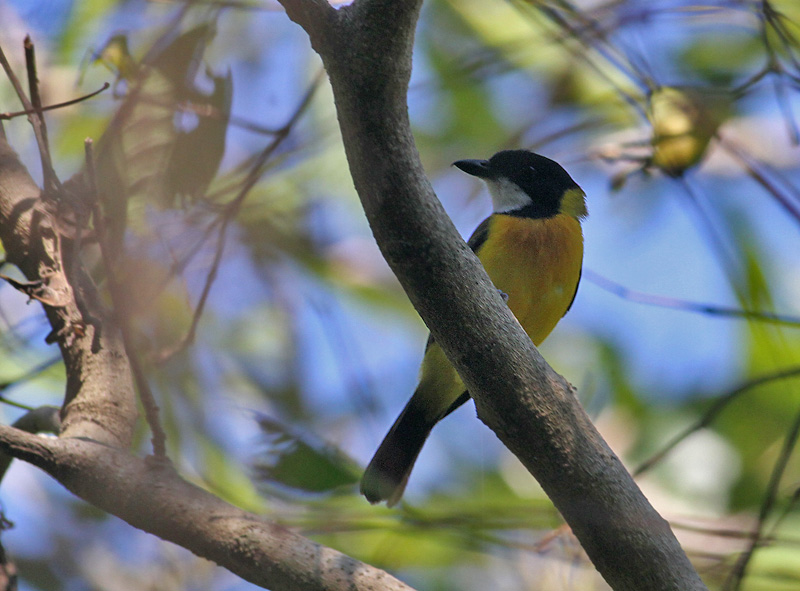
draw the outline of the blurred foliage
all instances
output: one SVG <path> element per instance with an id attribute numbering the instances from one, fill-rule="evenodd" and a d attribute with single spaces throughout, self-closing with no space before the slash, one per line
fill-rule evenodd
<path id="1" fill-rule="evenodd" d="M 730 98 L 722 94 L 716 96 L 707 90 L 687 87 L 681 88 L 664 87 L 655 90 L 650 97 L 649 106 L 649 118 L 653 128 L 653 152 L 651 164 L 671 176 L 680 176 L 688 169 L 698 164 L 706 153 L 709 145 L 719 127 L 728 116 Z"/>
<path id="2" fill-rule="evenodd" d="M 50 105 L 113 83 L 113 91 L 47 115 L 57 170 L 85 198 L 92 198 L 82 141 L 93 137 L 97 180 L 112 264 L 103 266 L 96 242 L 86 241 L 84 257 L 108 303 L 127 315 L 161 410 L 170 455 L 184 476 L 235 504 L 265 514 L 356 557 L 390 569 L 425 589 L 605 589 L 535 482 L 465 410 L 437 426 L 414 472 L 405 502 L 393 510 L 370 506 L 356 494 L 357 473 L 412 390 L 426 334 L 370 238 L 342 153 L 331 96 L 307 40 L 282 12 L 260 2 L 156 2 L 101 0 L 72 1 L 59 23 L 45 22 L 47 0 L 39 12 L 25 11 L 30 23 L 12 17 L 20 2 L 7 3 L 0 45 L 19 64 L 16 40 L 29 29 L 37 44 L 44 101 Z M 572 311 L 542 349 L 547 359 L 573 382 L 611 445 L 633 470 L 691 425 L 702 425 L 638 478 L 648 495 L 670 521 L 711 588 L 721 589 L 757 527 L 762 537 L 744 576 L 742 590 L 800 590 L 797 494 L 800 466 L 791 436 L 800 408 L 798 378 L 779 374 L 800 364 L 797 326 L 680 310 L 684 299 L 798 317 L 800 194 L 798 111 L 800 2 L 724 0 L 710 3 L 429 0 L 419 26 L 409 106 L 420 152 L 437 192 L 463 234 L 468 235 L 487 211 L 481 188 L 451 171 L 451 161 L 524 145 L 561 161 L 589 192 L 586 268 L 640 291 L 663 295 L 664 310 L 610 295 L 585 279 Z M 44 477 L 16 463 L 3 483 L 3 513 L 17 525 L 2 537 L 27 589 L 249 588 L 233 577 L 75 501 Z M 63 391 L 63 368 L 42 341 L 49 330 L 40 311 L 6 285 L 0 291 L 0 396 L 32 406 L 57 403 Z M 4 124 L 11 142 L 36 174 L 38 161 L 25 121 Z M 0 85 L 3 112 L 16 109 L 8 87 Z M 149 453 L 149 432 L 141 424 L 138 449 Z M 10 423 L 23 411 L 3 405 L 3 421 Z M 109 281 L 123 288 L 113 298 Z"/>
<path id="3" fill-rule="evenodd" d="M 261 482 L 273 484 L 307 492 L 327 492 L 337 488 L 355 484 L 360 477 L 360 469 L 357 463 L 343 455 L 338 448 L 315 444 L 305 437 L 292 432 L 282 423 L 270 417 L 262 415 L 258 417 L 258 423 L 264 436 L 267 453 L 253 464 L 254 478 Z"/>

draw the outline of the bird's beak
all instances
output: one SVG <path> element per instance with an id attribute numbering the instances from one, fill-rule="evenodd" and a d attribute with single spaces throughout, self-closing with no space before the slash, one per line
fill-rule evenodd
<path id="1" fill-rule="evenodd" d="M 494 177 L 494 172 L 491 168 L 488 160 L 477 160 L 470 159 L 466 160 L 460 160 L 453 163 L 453 165 L 468 174 L 481 178 L 486 179 Z"/>

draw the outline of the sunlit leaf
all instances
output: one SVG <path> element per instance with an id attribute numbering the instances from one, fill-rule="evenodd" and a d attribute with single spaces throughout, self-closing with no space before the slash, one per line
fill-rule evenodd
<path id="1" fill-rule="evenodd" d="M 203 477 L 213 491 L 228 501 L 247 510 L 261 511 L 263 505 L 263 500 L 258 494 L 243 466 L 232 460 L 230 456 L 222 451 L 216 443 L 200 437 L 199 443 L 202 450 L 202 471 Z"/>
<path id="2" fill-rule="evenodd" d="M 653 146 L 652 164 L 671 176 L 680 176 L 688 169 L 698 164 L 705 154 L 711 140 L 719 127 L 730 115 L 732 98 L 723 92 L 693 87 L 666 87 L 656 90 L 650 97 L 649 114 L 653 128 L 652 142 Z"/>

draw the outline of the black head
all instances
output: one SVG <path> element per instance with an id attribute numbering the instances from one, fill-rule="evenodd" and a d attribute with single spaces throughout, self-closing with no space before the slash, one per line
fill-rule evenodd
<path id="1" fill-rule="evenodd" d="M 488 160 L 463 160 L 455 162 L 455 166 L 467 173 L 485 180 L 490 189 L 496 213 L 506 213 L 531 217 L 551 217 L 563 212 L 582 218 L 586 214 L 582 190 L 562 167 L 553 160 L 526 150 L 505 150 L 497 153 Z M 579 196 L 580 203 L 575 202 Z"/>

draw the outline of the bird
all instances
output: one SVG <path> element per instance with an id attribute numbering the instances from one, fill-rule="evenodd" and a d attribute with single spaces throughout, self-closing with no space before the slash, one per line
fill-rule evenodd
<path id="1" fill-rule="evenodd" d="M 572 306 L 580 281 L 583 257 L 583 236 L 581 222 L 588 214 L 585 193 L 560 164 L 546 157 L 527 150 L 502 150 L 487 160 L 459 160 L 453 164 L 459 169 L 486 182 L 494 210 L 476 229 L 468 240 L 468 244 L 481 262 L 490 278 L 534 344 L 540 345 Z M 415 462 L 430 432 L 437 423 L 469 399 L 465 386 L 433 337 L 429 336 L 421 366 L 419 383 L 411 398 L 384 438 L 362 476 L 359 490 L 371 504 L 386 501 L 389 507 L 396 505 L 402 496 Z"/>

